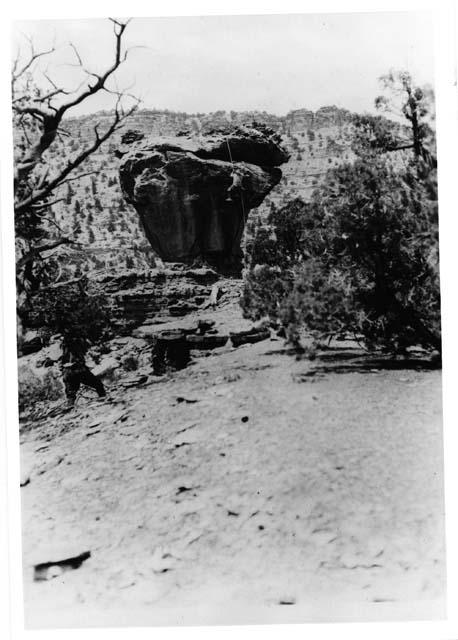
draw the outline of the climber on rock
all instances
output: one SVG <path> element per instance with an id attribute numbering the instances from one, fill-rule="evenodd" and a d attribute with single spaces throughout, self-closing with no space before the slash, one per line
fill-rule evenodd
<path id="1" fill-rule="evenodd" d="M 234 195 L 240 195 L 243 189 L 242 182 L 242 176 L 241 172 L 237 169 L 233 168 L 231 175 L 232 180 L 232 184 L 230 186 L 227 191 L 228 195 L 225 202 L 234 202 Z"/>

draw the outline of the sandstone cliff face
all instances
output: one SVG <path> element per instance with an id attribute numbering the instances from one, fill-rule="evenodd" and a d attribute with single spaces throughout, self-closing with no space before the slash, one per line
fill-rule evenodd
<path id="1" fill-rule="evenodd" d="M 274 137 L 260 131 L 243 127 L 220 129 L 204 136 L 155 137 L 131 142 L 136 136 L 125 136 L 121 150 L 120 182 L 125 197 L 137 210 L 147 237 L 153 248 L 164 261 L 187 262 L 200 257 L 222 270 L 238 269 L 241 256 L 240 243 L 245 223 L 250 210 L 260 205 L 264 198 L 281 179 L 280 165 L 288 160 L 288 154 Z"/>

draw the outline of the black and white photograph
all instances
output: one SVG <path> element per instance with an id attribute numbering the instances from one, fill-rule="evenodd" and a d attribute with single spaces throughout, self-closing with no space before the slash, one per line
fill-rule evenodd
<path id="1" fill-rule="evenodd" d="M 23 612 L 25 629 L 355 622 L 433 621 L 445 619 L 447 593 L 438 174 L 434 21 L 431 11 L 394 11 L 16 19 L 11 36 L 9 124 L 14 157 L 9 158 L 14 186 L 14 221 L 15 310 L 17 359 L 4 371 L 17 378 L 16 425 L 19 468 L 13 484 L 20 494 L 20 546 Z"/>

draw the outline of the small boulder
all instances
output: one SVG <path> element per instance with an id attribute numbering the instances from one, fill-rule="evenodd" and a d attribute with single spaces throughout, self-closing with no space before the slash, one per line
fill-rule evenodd
<path id="1" fill-rule="evenodd" d="M 50 345 L 47 352 L 47 356 L 52 362 L 56 362 L 61 358 L 62 354 L 62 347 L 60 341 L 55 341 L 50 344 Z"/>
<path id="2" fill-rule="evenodd" d="M 129 388 L 139 386 L 145 383 L 148 379 L 148 375 L 144 374 L 139 374 L 135 375 L 132 375 L 126 378 L 121 382 L 121 386 L 125 388 Z"/>
<path id="3" fill-rule="evenodd" d="M 180 317 L 185 315 L 193 311 L 197 310 L 198 307 L 194 304 L 182 301 L 174 305 L 169 306 L 168 310 L 171 316 L 176 317 Z"/>
<path id="4" fill-rule="evenodd" d="M 189 344 L 191 349 L 206 350 L 211 350 L 223 346 L 227 343 L 229 335 L 208 335 L 191 335 L 187 336 L 187 341 Z"/>
<path id="5" fill-rule="evenodd" d="M 39 331 L 27 331 L 24 337 L 22 342 L 21 349 L 23 355 L 27 355 L 38 352 L 42 348 L 43 344 L 42 339 L 38 332 Z"/>
<path id="6" fill-rule="evenodd" d="M 206 319 L 200 319 L 198 322 L 197 327 L 199 335 L 203 335 L 215 325 L 215 321 L 214 320 Z"/>
<path id="7" fill-rule="evenodd" d="M 233 346 L 236 347 L 246 344 L 250 344 L 265 340 L 270 338 L 270 331 L 267 329 L 258 329 L 254 328 L 246 331 L 237 332 L 237 333 L 232 332 L 230 335 Z"/>
<path id="8" fill-rule="evenodd" d="M 186 339 L 187 337 L 185 332 L 181 330 L 170 330 L 161 332 L 155 336 L 153 347 L 152 361 L 153 369 L 155 375 L 162 375 L 171 370 L 177 370 L 185 368 L 188 364 L 190 359 L 190 346 Z"/>
<path id="9" fill-rule="evenodd" d="M 95 367 L 91 372 L 97 377 L 105 377 L 113 374 L 116 369 L 120 367 L 120 363 L 113 357 L 108 357 L 101 360 L 100 364 Z"/>

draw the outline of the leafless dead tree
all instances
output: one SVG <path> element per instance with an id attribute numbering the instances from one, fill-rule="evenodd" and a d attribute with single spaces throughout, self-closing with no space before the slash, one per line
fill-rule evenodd
<path id="1" fill-rule="evenodd" d="M 44 253 L 64 244 L 72 244 L 74 240 L 63 235 L 49 237 L 46 232 L 46 213 L 52 205 L 60 201 L 55 192 L 63 184 L 80 178 L 91 172 L 79 172 L 78 168 L 111 136 L 138 107 L 140 100 L 125 90 L 117 90 L 108 86 L 116 71 L 127 59 L 130 49 L 125 49 L 123 38 L 129 22 L 110 18 L 113 27 L 114 41 L 114 61 L 101 73 L 95 73 L 86 67 L 77 48 L 70 44 L 76 59 L 75 66 L 80 68 L 84 75 L 84 81 L 74 90 L 64 89 L 53 80 L 47 70 L 42 71 L 37 68 L 37 60 L 56 54 L 56 45 L 42 51 L 36 51 L 32 40 L 28 39 L 29 51 L 25 59 L 19 51 L 13 63 L 11 80 L 13 123 L 16 130 L 22 132 L 22 147 L 16 151 L 14 180 L 16 236 L 20 247 L 17 263 L 18 297 L 25 297 L 40 284 L 35 267 L 43 258 Z M 92 142 L 67 161 L 66 165 L 53 174 L 44 154 L 56 140 L 68 134 L 62 125 L 63 118 L 75 107 L 101 91 L 111 93 L 114 98 L 114 109 L 110 125 L 101 132 L 99 123 L 94 126 Z M 49 90 L 43 90 L 37 80 L 38 73 L 49 83 Z M 123 107 L 127 97 L 130 103 L 128 108 Z"/>

